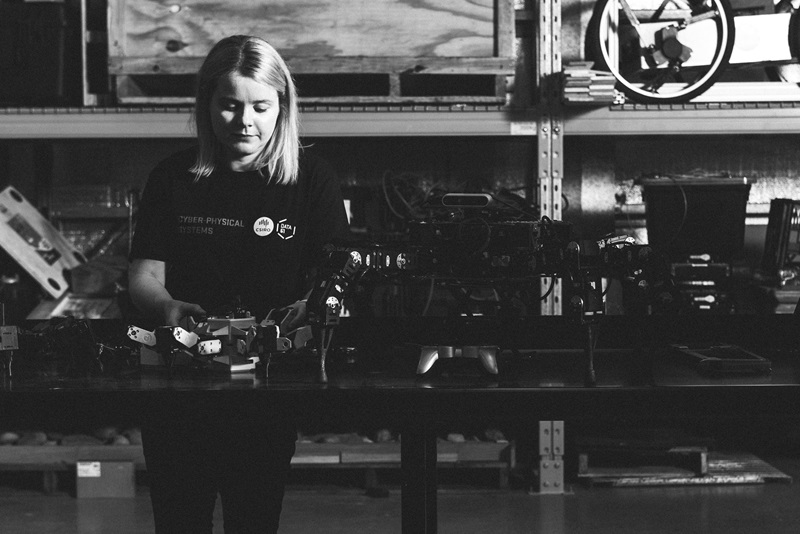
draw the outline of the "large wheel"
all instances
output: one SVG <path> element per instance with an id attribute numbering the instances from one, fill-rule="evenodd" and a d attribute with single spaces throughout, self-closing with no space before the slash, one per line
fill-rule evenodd
<path id="1" fill-rule="evenodd" d="M 767 77 L 770 81 L 796 83 L 800 83 L 800 63 L 796 62 L 800 57 L 800 12 L 792 8 L 791 2 L 781 2 L 776 7 L 776 11 L 781 12 L 791 12 L 788 36 L 790 52 L 795 62 L 776 65 L 770 65 L 765 68 Z"/>
<path id="2" fill-rule="evenodd" d="M 735 30 L 733 11 L 728 0 L 653 0 L 598 0 L 587 34 L 587 53 L 592 55 L 597 69 L 610 71 L 617 80 L 617 88 L 638 103 L 667 103 L 686 102 L 707 90 L 720 76 L 727 66 L 734 46 Z"/>

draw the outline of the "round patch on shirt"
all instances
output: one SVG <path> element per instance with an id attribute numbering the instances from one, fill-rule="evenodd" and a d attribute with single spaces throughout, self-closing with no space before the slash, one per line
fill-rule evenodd
<path id="1" fill-rule="evenodd" d="M 274 222 L 268 217 L 261 217 L 256 220 L 253 226 L 254 233 L 259 236 L 262 237 L 270 235 L 273 231 L 275 227 Z"/>

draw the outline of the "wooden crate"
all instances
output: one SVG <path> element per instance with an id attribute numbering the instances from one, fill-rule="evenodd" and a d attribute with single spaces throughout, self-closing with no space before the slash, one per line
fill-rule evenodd
<path id="1" fill-rule="evenodd" d="M 193 77 L 214 42 L 231 34 L 254 34 L 265 38 L 283 55 L 297 79 L 301 104 L 332 103 L 505 102 L 507 77 L 514 74 L 516 63 L 514 48 L 514 0 L 452 0 L 436 3 L 389 0 L 318 0 L 300 3 L 289 0 L 229 0 L 223 3 L 209 0 L 109 0 L 109 73 L 114 79 L 119 104 L 189 104 L 193 102 Z"/>

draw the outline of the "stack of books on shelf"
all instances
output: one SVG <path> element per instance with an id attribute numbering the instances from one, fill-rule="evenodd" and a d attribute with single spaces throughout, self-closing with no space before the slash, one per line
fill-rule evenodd
<path id="1" fill-rule="evenodd" d="M 611 73 L 593 69 L 593 62 L 570 62 L 563 68 L 563 100 L 564 104 L 591 105 L 605 105 L 615 103 L 619 95 L 615 88 L 616 80 Z"/>

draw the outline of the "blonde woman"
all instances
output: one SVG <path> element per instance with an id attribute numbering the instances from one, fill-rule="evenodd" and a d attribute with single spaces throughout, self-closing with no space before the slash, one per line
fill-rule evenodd
<path id="1" fill-rule="evenodd" d="M 194 118 L 198 145 L 159 162 L 152 172 L 143 191 L 130 258 L 129 291 L 133 304 L 152 325 L 177 325 L 190 316 L 214 315 L 240 305 L 261 320 L 271 308 L 292 307 L 295 326 L 305 319 L 304 297 L 310 287 L 308 277 L 324 245 L 346 234 L 347 220 L 340 189 L 333 171 L 323 162 L 300 148 L 297 97 L 293 79 L 283 59 L 268 42 L 253 36 L 230 36 L 215 44 L 199 70 Z M 285 482 L 297 432 L 289 416 L 252 405 L 223 406 L 200 395 L 188 400 L 174 394 L 168 408 L 155 404 L 144 419 L 143 439 L 157 532 L 210 533 L 217 494 L 221 495 L 225 532 L 277 532 Z"/>

